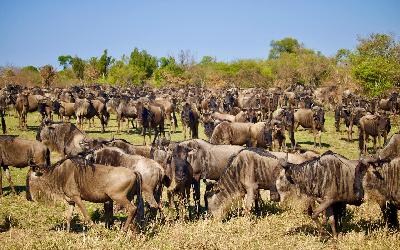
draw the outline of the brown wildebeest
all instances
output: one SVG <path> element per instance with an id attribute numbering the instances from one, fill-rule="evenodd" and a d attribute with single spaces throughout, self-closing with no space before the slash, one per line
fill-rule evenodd
<path id="1" fill-rule="evenodd" d="M 252 124 L 250 128 L 251 147 L 253 147 L 270 148 L 272 145 L 272 130 L 270 122 L 257 122 L 259 123 Z"/>
<path id="2" fill-rule="evenodd" d="M 99 113 L 97 109 L 95 107 L 92 100 L 85 98 L 83 99 L 77 99 L 74 105 L 75 114 L 77 118 L 77 125 L 82 131 L 83 129 L 83 119 L 85 118 L 89 120 L 96 116 L 100 119 L 101 125 L 101 129 L 102 133 L 106 132 L 104 128 L 107 123 L 106 117 L 103 112 Z M 103 110 L 105 110 L 105 106 L 104 105 Z"/>
<path id="3" fill-rule="evenodd" d="M 128 100 L 122 99 L 116 108 L 117 119 L 118 129 L 117 128 L 117 133 L 120 133 L 121 128 L 120 130 L 122 120 L 125 118 L 128 120 L 128 133 L 129 131 L 129 119 L 132 119 L 132 126 L 133 124 L 133 119 L 135 119 L 138 117 L 138 113 L 136 107 L 136 101 L 132 100 Z"/>
<path id="4" fill-rule="evenodd" d="M 27 94 L 21 93 L 17 95 L 17 97 L 15 107 L 19 117 L 19 123 L 18 128 L 22 130 L 26 130 L 27 128 L 27 115 L 29 107 L 28 96 Z"/>
<path id="5" fill-rule="evenodd" d="M 65 200 L 69 205 L 67 212 L 67 231 L 70 231 L 71 220 L 75 205 L 77 205 L 82 213 L 86 222 L 92 224 L 91 219 L 84 205 L 83 201 L 88 201 L 98 203 L 107 203 L 112 208 L 112 201 L 114 201 L 125 208 L 128 212 L 128 217 L 122 230 L 127 231 L 129 226 L 137 212 L 138 208 L 141 213 L 143 207 L 141 199 L 141 177 L 139 173 L 124 167 L 115 167 L 96 164 L 88 164 L 82 157 L 73 157 L 75 158 L 65 159 L 60 161 L 49 168 L 33 168 L 28 177 L 27 182 L 32 200 L 36 201 L 45 200 Z M 112 211 L 105 206 L 106 225 L 110 224 L 112 217 Z M 131 203 L 135 194 L 139 203 L 137 207 Z"/>
<path id="6" fill-rule="evenodd" d="M 96 150 L 92 153 L 95 163 L 104 165 L 117 166 L 125 167 L 133 170 L 141 174 L 142 178 L 142 192 L 145 199 L 149 204 L 151 208 L 159 210 L 160 214 L 162 215 L 161 197 L 162 193 L 162 183 L 164 176 L 164 170 L 160 164 L 153 160 L 144 157 L 139 155 L 131 155 L 126 153 L 122 150 L 116 147 L 106 147 Z"/>
<path id="7" fill-rule="evenodd" d="M 387 111 L 395 113 L 396 112 L 398 107 L 397 108 L 398 103 L 397 102 L 399 95 L 399 93 L 394 92 L 386 99 L 381 99 L 379 102 L 379 108 L 384 111 Z"/>
<path id="8" fill-rule="evenodd" d="M 29 166 L 39 166 L 46 167 L 50 165 L 50 152 L 48 148 L 40 142 L 19 138 L 15 136 L 4 135 L 0 135 L 0 163 L 1 167 L 0 172 L 0 197 L 2 194 L 2 171 L 5 171 L 6 176 L 8 180 L 10 187 L 13 193 L 15 193 L 15 189 L 13 184 L 9 170 L 9 165 L 18 168 L 23 168 Z"/>
<path id="9" fill-rule="evenodd" d="M 161 98 L 156 98 L 153 103 L 163 108 L 164 112 L 164 116 L 169 128 L 169 133 L 173 132 L 174 133 L 176 132 L 176 128 L 178 125 L 177 119 L 176 116 L 176 108 L 174 103 L 169 100 Z"/>
<path id="10" fill-rule="evenodd" d="M 169 204 L 175 203 L 179 217 L 181 213 L 178 208 L 181 207 L 182 204 L 177 204 L 174 199 L 174 195 L 178 195 L 181 203 L 188 208 L 190 203 L 190 191 L 192 183 L 196 182 L 193 177 L 193 170 L 190 164 L 187 160 L 188 156 L 188 149 L 179 145 L 175 147 L 172 156 L 172 160 L 170 165 L 166 170 L 166 174 L 171 181 L 170 185 L 167 189 Z M 195 204 L 197 215 L 199 215 L 200 210 L 200 193 L 194 193 L 193 196 L 194 196 Z M 198 182 L 196 186 L 200 186 Z M 189 219 L 190 217 L 190 210 L 189 212 Z"/>
<path id="11" fill-rule="evenodd" d="M 381 147 L 381 135 L 384 139 L 384 145 L 387 139 L 387 135 L 390 131 L 391 127 L 390 120 L 389 118 L 382 115 L 366 115 L 361 117 L 359 121 L 359 144 L 360 154 L 364 154 L 367 153 L 367 140 L 368 136 L 373 136 L 373 145 L 375 152 L 377 148 L 376 145 L 376 138 L 378 138 L 378 147 Z"/>
<path id="12" fill-rule="evenodd" d="M 158 137 L 159 137 L 162 132 L 165 138 L 164 123 L 164 111 L 162 107 L 156 106 L 148 102 L 138 102 L 138 109 L 139 119 L 141 123 L 143 130 L 143 144 L 146 145 L 146 134 L 148 131 L 148 135 L 151 141 L 151 129 L 153 128 L 155 131 L 155 135 L 153 140 L 153 144 L 157 138 Z"/>
<path id="13" fill-rule="evenodd" d="M 66 117 L 69 122 L 72 116 L 76 116 L 75 113 L 75 108 L 74 110 L 75 103 L 71 103 L 62 101 L 60 103 L 59 113 L 62 121 L 66 121 L 65 120 Z"/>
<path id="14" fill-rule="evenodd" d="M 69 123 L 55 122 L 44 120 L 38 129 L 36 136 L 36 140 L 40 141 L 47 146 L 53 151 L 60 153 L 64 157 L 68 155 L 76 155 L 83 152 L 82 143 L 84 141 L 90 141 L 86 134 L 81 131 L 73 124 Z"/>
<path id="15" fill-rule="evenodd" d="M 224 121 L 216 126 L 210 139 L 210 143 L 214 144 L 239 145 L 249 144 L 251 136 L 250 133 L 250 127 L 254 124 L 250 123 L 240 123 L 236 122 L 232 123 L 230 122 Z"/>
<path id="16" fill-rule="evenodd" d="M 369 167 L 363 181 L 363 186 L 365 194 L 365 200 L 371 200 L 377 202 L 381 209 L 386 224 L 391 228 L 398 229 L 399 223 L 397 213 L 398 209 L 400 209 L 400 181 L 398 177 L 400 176 L 400 158 L 398 157 L 390 161 L 382 163 L 377 166 L 368 163 L 368 161 L 363 161 Z"/>
<path id="17" fill-rule="evenodd" d="M 6 92 L 1 91 L 0 94 L 0 115 L 2 130 L 3 134 L 6 134 L 6 123 L 5 118 L 7 106 L 9 103 L 10 102 L 9 97 L 8 97 Z"/>
<path id="18" fill-rule="evenodd" d="M 147 158 L 151 158 L 151 148 L 150 146 L 142 145 L 133 145 L 127 141 L 123 139 L 113 139 L 109 141 L 107 141 L 104 143 L 108 146 L 115 147 L 117 147 L 123 150 L 125 153 L 133 155 L 138 155 L 143 156 Z"/>
<path id="19" fill-rule="evenodd" d="M 187 135 L 187 128 L 191 129 L 190 130 L 191 138 L 194 139 L 198 138 L 199 115 L 196 109 L 192 108 L 192 107 L 189 103 L 185 103 L 182 110 L 181 114 L 181 118 L 183 129 L 184 138 L 186 141 Z"/>
<path id="20" fill-rule="evenodd" d="M 364 193 L 362 185 L 362 181 L 366 171 L 361 162 L 349 160 L 344 157 L 329 151 L 328 151 L 316 159 L 299 164 L 283 164 L 284 169 L 277 180 L 277 185 L 278 191 L 283 198 L 284 194 L 279 190 L 288 190 L 287 185 L 294 185 L 301 193 L 314 200 L 316 200 L 321 204 L 313 211 L 312 218 L 316 223 L 321 233 L 323 233 L 323 228 L 318 219 L 319 214 L 325 211 L 334 236 L 337 237 L 337 223 L 334 211 L 335 205 L 341 203 L 355 205 L 361 205 Z"/>
<path id="21" fill-rule="evenodd" d="M 311 129 L 314 135 L 314 147 L 316 147 L 317 136 L 318 137 L 319 141 L 319 146 L 322 147 L 321 144 L 321 135 L 324 130 L 324 124 L 325 120 L 324 116 L 324 112 L 323 108 L 316 106 L 315 106 L 311 109 L 298 109 L 294 114 L 294 127 L 296 131 L 299 125 L 306 129 Z"/>

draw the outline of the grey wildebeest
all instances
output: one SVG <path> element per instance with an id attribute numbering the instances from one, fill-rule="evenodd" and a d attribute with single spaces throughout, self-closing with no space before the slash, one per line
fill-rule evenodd
<path id="1" fill-rule="evenodd" d="M 29 187 L 31 199 L 35 201 L 48 200 L 65 200 L 69 205 L 67 211 L 67 230 L 69 232 L 73 211 L 76 204 L 84 216 L 85 222 L 92 223 L 83 201 L 99 203 L 111 204 L 108 208 L 105 204 L 106 225 L 111 224 L 112 216 L 112 200 L 126 208 L 128 212 L 128 217 L 123 228 L 126 232 L 129 226 L 137 212 L 137 209 L 143 210 L 141 198 L 141 177 L 139 173 L 124 167 L 115 167 L 89 163 L 84 159 L 80 157 L 73 157 L 73 158 L 61 160 L 49 168 L 33 168 L 27 179 L 27 184 Z M 137 207 L 131 203 L 135 194 L 139 203 Z"/>
<path id="2" fill-rule="evenodd" d="M 378 152 L 379 161 L 380 160 L 390 160 L 400 156 L 400 134 L 397 133 L 392 136 L 384 148 Z"/>
<path id="3" fill-rule="evenodd" d="M 22 168 L 30 166 L 37 166 L 46 167 L 50 165 L 50 153 L 48 148 L 40 142 L 19 138 L 15 136 L 1 135 L 0 138 L 0 163 L 1 167 L 0 172 L 0 195 L 2 195 L 2 171 L 4 171 L 8 180 L 11 189 L 14 194 L 15 190 L 9 170 L 9 165 L 18 168 Z"/>
<path id="4" fill-rule="evenodd" d="M 64 157 L 68 155 L 76 155 L 80 153 L 84 150 L 82 146 L 82 142 L 91 140 L 86 136 L 86 134 L 79 130 L 75 125 L 70 123 L 54 122 L 44 120 L 38 129 L 36 136 L 36 140 L 41 142 L 50 148 L 50 150 L 55 151 L 59 153 Z"/>
<path id="5" fill-rule="evenodd" d="M 113 98 L 107 102 L 107 111 L 110 112 L 114 111 L 116 113 L 118 126 L 117 133 L 120 133 L 121 129 L 121 122 L 126 118 L 128 121 L 128 133 L 129 131 L 129 119 L 131 119 L 132 120 L 132 124 L 133 126 L 133 119 L 136 119 L 138 116 L 138 114 L 136 106 L 136 101 L 129 99 L 125 98 L 121 98 L 121 100 L 117 101 L 116 98 Z"/>
<path id="6" fill-rule="evenodd" d="M 382 115 L 366 115 L 361 117 L 359 121 L 359 144 L 360 154 L 365 154 L 367 151 L 367 138 L 372 135 L 373 139 L 373 145 L 375 152 L 377 148 L 376 145 L 376 138 L 378 138 L 378 147 L 382 146 L 381 145 L 381 135 L 384 139 L 384 143 L 386 143 L 388 133 L 390 132 L 391 126 L 389 118 Z"/>
<path id="7" fill-rule="evenodd" d="M 279 201 L 279 195 L 276 188 L 276 180 L 282 169 L 280 159 L 268 152 L 260 149 L 251 148 L 253 149 L 243 149 L 238 154 L 231 158 L 223 173 L 211 192 L 210 191 L 207 195 L 209 210 L 214 217 L 221 219 L 226 213 L 226 209 L 230 207 L 233 201 L 234 201 L 238 198 L 242 199 L 246 194 L 245 207 L 245 211 L 249 213 L 253 204 L 258 198 L 259 189 L 270 190 L 270 196 L 272 201 Z"/>
<path id="8" fill-rule="evenodd" d="M 179 145 L 186 148 L 188 152 L 188 157 L 187 159 L 193 171 L 193 177 L 195 181 L 194 190 L 196 198 L 201 199 L 199 198 L 200 192 L 200 185 L 195 184 L 199 184 L 201 179 L 206 180 L 213 180 L 215 181 L 219 179 L 228 162 L 229 158 L 238 153 L 244 147 L 232 145 L 214 145 L 200 139 L 194 139 L 181 142 Z M 207 209 L 207 201 L 205 198 L 205 205 Z"/>
<path id="9" fill-rule="evenodd" d="M 313 211 L 312 218 L 316 223 L 321 233 L 323 233 L 323 229 L 318 220 L 318 215 L 325 211 L 334 236 L 338 236 L 336 228 L 337 224 L 334 211 L 335 205 L 342 203 L 354 205 L 361 205 L 364 194 L 362 184 L 362 179 L 366 172 L 360 161 L 355 161 L 349 160 L 344 157 L 327 150 L 327 152 L 315 159 L 299 164 L 291 164 L 289 163 L 283 164 L 284 169 L 281 173 L 277 181 L 277 187 L 282 199 L 286 195 L 279 190 L 287 190 L 287 185 L 294 185 L 301 193 L 317 201 L 321 204 Z"/>
<path id="10" fill-rule="evenodd" d="M 189 103 L 185 103 L 183 106 L 181 114 L 181 120 L 182 122 L 184 139 L 186 140 L 187 136 L 187 128 L 191 129 L 190 130 L 191 138 L 194 139 L 198 138 L 199 115 L 196 109 L 193 108 Z"/>
<path id="11" fill-rule="evenodd" d="M 94 162 L 97 164 L 126 167 L 140 173 L 142 180 L 142 192 L 145 199 L 149 204 L 151 208 L 159 210 L 162 215 L 161 206 L 162 183 L 164 176 L 164 170 L 160 164 L 153 160 L 144 157 L 139 155 L 131 155 L 126 153 L 122 150 L 116 147 L 105 147 L 100 149 L 96 150 L 92 153 Z"/>
<path id="12" fill-rule="evenodd" d="M 27 115 L 29 107 L 28 97 L 27 94 L 21 93 L 19 94 L 18 94 L 16 99 L 15 108 L 18 114 L 19 118 L 19 123 L 18 128 L 22 130 L 26 130 L 27 128 Z"/>
<path id="13" fill-rule="evenodd" d="M 368 167 L 366 174 L 363 180 L 363 186 L 366 200 L 371 200 L 377 202 L 380 207 L 383 214 L 384 220 L 390 228 L 398 228 L 399 224 L 397 212 L 400 207 L 400 179 L 398 178 L 400 175 L 400 158 L 398 157 L 390 161 L 378 164 L 376 167 L 375 164 L 369 164 L 367 160 L 365 163 Z"/>
<path id="14" fill-rule="evenodd" d="M 317 136 L 319 140 L 319 146 L 322 147 L 321 144 L 321 134 L 324 130 L 324 122 L 325 124 L 324 112 L 323 108 L 316 106 L 315 106 L 311 109 L 298 109 L 294 114 L 294 120 L 295 126 L 294 124 L 295 131 L 299 125 L 306 129 L 311 129 L 314 135 L 314 147 L 316 146 Z"/>
<path id="15" fill-rule="evenodd" d="M 5 134 L 6 134 L 6 123 L 5 118 L 7 106 L 9 103 L 10 102 L 6 92 L 1 91 L 0 94 L 0 116 L 2 129 L 2 133 Z"/>

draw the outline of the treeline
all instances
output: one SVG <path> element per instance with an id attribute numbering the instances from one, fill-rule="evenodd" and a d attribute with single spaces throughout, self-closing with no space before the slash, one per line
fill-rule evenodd
<path id="1" fill-rule="evenodd" d="M 58 71 L 51 65 L 46 65 L 39 68 L 31 66 L 21 68 L 11 67 L 1 67 L 1 84 L 16 83 L 31 85 L 50 85 L 65 86 L 73 84 L 98 83 L 105 83 L 115 85 L 152 85 L 158 87 L 169 85 L 194 85 L 212 87 L 234 86 L 241 87 L 268 87 L 279 86 L 283 88 L 295 83 L 301 83 L 314 86 L 335 85 L 360 90 L 371 96 L 377 96 L 395 87 L 400 87 L 400 43 L 393 35 L 385 34 L 372 34 L 367 37 L 358 39 L 358 44 L 354 50 L 339 49 L 334 57 L 328 57 L 317 51 L 306 47 L 294 38 L 285 38 L 281 40 L 271 41 L 271 49 L 268 56 L 265 60 L 246 59 L 229 62 L 222 62 L 211 56 L 205 56 L 197 63 L 189 51 L 181 51 L 176 57 L 172 56 L 157 58 L 146 51 L 136 48 L 128 55 L 123 55 L 120 59 L 112 58 L 105 49 L 100 56 L 87 59 L 69 55 L 59 55 L 58 60 L 59 64 L 62 69 Z"/>

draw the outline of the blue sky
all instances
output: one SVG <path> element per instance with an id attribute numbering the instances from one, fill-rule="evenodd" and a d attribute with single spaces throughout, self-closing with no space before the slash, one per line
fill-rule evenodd
<path id="1" fill-rule="evenodd" d="M 58 65 L 57 56 L 64 54 L 77 55 L 85 59 L 94 56 L 99 56 L 106 47 L 111 55 L 118 58 L 123 54 L 129 54 L 135 46 L 156 56 L 177 55 L 180 50 L 190 50 L 197 60 L 206 55 L 216 56 L 218 60 L 228 61 L 245 58 L 267 58 L 270 41 L 284 38 L 288 36 L 295 37 L 307 47 L 317 50 L 328 56 L 334 55 L 339 48 L 354 48 L 357 42 L 357 35 L 365 36 L 374 32 L 393 33 L 398 40 L 400 33 L 400 0 L 310 1 L 303 0 L 257 1 L 215 0 L 189 1 L 146 0 L 117 1 L 95 0 L 45 1 L 0 0 L 0 65 L 12 65 L 16 66 L 31 65 L 38 66 L 46 64 Z"/>

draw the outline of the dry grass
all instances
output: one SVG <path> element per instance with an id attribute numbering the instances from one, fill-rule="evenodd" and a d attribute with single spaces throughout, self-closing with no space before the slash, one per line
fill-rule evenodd
<path id="1" fill-rule="evenodd" d="M 74 232 L 68 233 L 63 230 L 65 208 L 63 204 L 45 204 L 26 201 L 24 184 L 27 169 L 12 169 L 13 180 L 18 187 L 19 195 L 10 194 L 8 186 L 4 188 L 5 194 L 0 200 L 0 249 L 52 249 L 65 248 L 80 249 L 84 248 L 97 249 L 118 249 L 122 248 L 145 249 L 178 249 L 182 248 L 211 249 L 389 249 L 400 249 L 400 233 L 388 232 L 380 220 L 380 210 L 376 204 L 364 204 L 359 207 L 349 206 L 349 213 L 344 224 L 343 231 L 337 240 L 330 238 L 321 238 L 317 233 L 315 225 L 310 218 L 301 211 L 301 201 L 295 200 L 291 202 L 292 209 L 287 209 L 276 204 L 264 201 L 262 215 L 247 217 L 233 216 L 225 222 L 219 222 L 208 219 L 194 220 L 186 222 L 180 221 L 174 221 L 174 212 L 167 209 L 168 219 L 166 225 L 152 224 L 143 232 L 139 234 L 123 233 L 119 231 L 119 222 L 110 230 L 104 228 L 102 217 L 102 205 L 98 204 L 87 203 L 91 216 L 98 224 L 88 229 L 83 229 L 81 222 L 81 214 L 77 213 L 74 220 Z M 357 142 L 350 143 L 345 141 L 346 133 L 334 133 L 333 118 L 330 114 L 327 118 L 327 131 L 323 136 L 324 149 L 316 149 L 321 152 L 330 149 L 352 159 L 358 157 Z M 34 138 L 36 127 L 32 126 L 24 133 L 16 129 L 17 121 L 15 117 L 8 117 L 7 122 L 10 134 L 17 134 L 26 138 Z M 312 149 L 312 134 L 306 131 L 300 131 L 296 133 L 296 138 L 302 147 Z M 103 134 L 99 133 L 99 122 L 96 123 L 97 127 L 89 130 L 89 136 L 108 138 L 112 137 L 116 128 L 115 120 L 111 120 L 111 126 L 106 130 L 113 131 Z M 118 138 L 124 138 L 134 143 L 141 144 L 142 138 L 135 134 L 124 134 L 114 136 Z M 29 124 L 37 124 L 37 114 L 28 114 Z M 172 136 L 173 141 L 183 139 L 181 132 Z M 201 137 L 206 138 L 201 129 Z M 59 156 L 52 155 L 54 161 Z M 392 131 L 399 131 L 396 126 Z M 123 215 L 117 217 L 124 219 Z"/>

